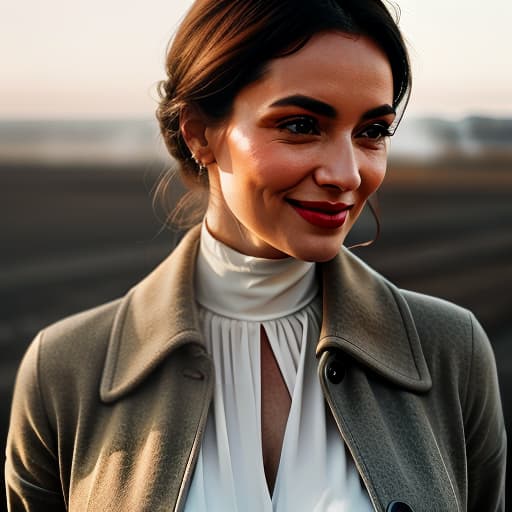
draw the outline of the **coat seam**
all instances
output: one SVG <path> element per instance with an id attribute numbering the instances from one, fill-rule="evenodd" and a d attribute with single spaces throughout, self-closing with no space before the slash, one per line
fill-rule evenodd
<path id="1" fill-rule="evenodd" d="M 463 400 L 464 422 L 464 426 L 466 422 L 467 410 L 467 401 L 469 390 L 469 383 L 471 380 L 471 375 L 473 371 L 474 360 L 475 344 L 474 327 L 471 313 L 467 312 L 470 324 L 471 334 L 471 351 L 469 357 L 468 371 L 465 376 L 464 393 Z"/>
<path id="2" fill-rule="evenodd" d="M 41 374 L 43 343 L 43 338 L 46 331 L 42 330 L 39 335 L 37 349 L 36 374 L 38 393 L 41 405 L 41 408 L 44 415 L 47 431 L 53 436 L 58 437 L 54 431 L 49 419 L 47 401 L 44 396 L 43 387 L 41 381 Z M 54 449 L 59 450 L 57 445 L 49 450 L 53 459 L 56 461 L 58 473 L 56 476 L 59 482 L 61 489 L 61 497 L 67 508 L 67 496 L 65 492 L 62 479 L 60 463 L 58 455 L 54 451 Z M 45 445 L 47 445 L 49 441 L 45 440 Z M 38 486 L 33 485 L 34 488 L 38 488 Z M 24 482 L 26 480 L 20 479 Z"/>
<path id="3" fill-rule="evenodd" d="M 37 343 L 37 350 L 36 371 L 37 389 L 41 406 L 42 411 L 44 415 L 47 430 L 51 433 L 55 434 L 49 419 L 47 404 L 47 401 L 44 396 L 42 383 L 41 382 L 42 351 L 43 338 L 46 331 L 41 331 L 38 338 Z M 52 448 L 51 452 L 53 459 L 58 460 L 58 459 Z"/>

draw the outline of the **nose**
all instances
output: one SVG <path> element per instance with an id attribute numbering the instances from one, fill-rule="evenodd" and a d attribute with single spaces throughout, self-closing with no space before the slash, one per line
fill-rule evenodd
<path id="1" fill-rule="evenodd" d="M 352 190 L 356 190 L 361 184 L 361 178 L 358 158 L 351 135 L 345 135 L 323 147 L 320 157 L 319 164 L 315 170 L 314 177 L 317 184 L 323 187 L 331 187 L 339 189 L 343 191 Z"/>

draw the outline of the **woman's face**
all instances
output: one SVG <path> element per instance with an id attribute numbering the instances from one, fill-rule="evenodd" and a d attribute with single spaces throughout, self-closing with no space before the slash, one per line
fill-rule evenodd
<path id="1" fill-rule="evenodd" d="M 380 185 L 385 175 L 387 152 L 387 132 L 395 116 L 392 106 L 393 82 L 391 68 L 386 56 L 370 39 L 333 32 L 317 34 L 300 50 L 288 56 L 270 61 L 262 79 L 244 88 L 235 98 L 229 118 L 217 125 L 208 126 L 205 133 L 209 148 L 215 161 L 208 166 L 210 185 L 210 199 L 206 216 L 207 225 L 213 236 L 241 253 L 266 258 L 279 258 L 289 256 L 308 261 L 328 261 L 336 255 L 368 198 Z"/>

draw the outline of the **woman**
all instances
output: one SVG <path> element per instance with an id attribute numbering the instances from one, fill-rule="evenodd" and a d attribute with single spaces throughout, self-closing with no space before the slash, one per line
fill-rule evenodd
<path id="1" fill-rule="evenodd" d="M 398 289 L 340 246 L 368 200 L 384 179 L 388 138 L 393 132 L 409 94 L 410 76 L 406 50 L 396 24 L 380 0 L 197 0 L 181 25 L 168 54 L 168 74 L 158 115 L 165 141 L 190 186 L 208 191 L 208 206 L 201 225 L 192 229 L 166 261 L 120 300 L 63 321 L 43 331 L 31 345 L 18 374 L 7 453 L 6 477 L 11 510 L 362 511 L 502 511 L 506 441 L 493 356 L 487 338 L 470 312 L 439 300 Z"/>

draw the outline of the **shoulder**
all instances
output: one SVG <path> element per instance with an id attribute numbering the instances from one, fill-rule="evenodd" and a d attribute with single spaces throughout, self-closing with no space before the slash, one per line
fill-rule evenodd
<path id="1" fill-rule="evenodd" d="M 447 301 L 410 291 L 399 290 L 411 311 L 433 381 L 432 400 L 437 419 L 443 416 L 452 418 L 451 429 L 455 429 L 453 421 L 460 413 L 464 437 L 468 484 L 468 511 L 485 509 L 502 510 L 503 505 L 507 442 L 494 352 L 487 336 L 479 322 L 470 311 Z M 440 413 L 443 409 L 441 404 L 445 404 L 445 414 Z"/>
<path id="2" fill-rule="evenodd" d="M 103 372 L 107 363 L 107 354 L 118 346 L 120 331 L 131 329 L 135 348 L 142 346 L 141 339 L 147 346 L 154 332 L 166 331 L 161 336 L 168 334 L 163 325 L 177 324 L 190 313 L 189 308 L 180 303 L 185 289 L 191 293 L 192 271 L 194 256 L 199 231 L 199 227 L 190 231 L 166 259 L 162 262 L 146 277 L 120 298 L 110 302 L 65 318 L 43 329 L 30 345 L 21 364 L 18 374 L 17 384 L 26 377 L 50 396 L 54 395 L 66 399 L 78 391 L 79 397 L 83 396 L 83 391 L 88 390 L 92 393 L 98 393 Z"/>
<path id="3" fill-rule="evenodd" d="M 422 348 L 423 353 L 431 374 L 433 386 L 431 397 L 436 404 L 438 412 L 441 403 L 454 405 L 452 412 L 455 416 L 459 408 L 464 426 L 466 443 L 468 450 L 479 466 L 487 457 L 496 461 L 503 459 L 506 441 L 496 363 L 493 349 L 487 335 L 479 322 L 471 311 L 445 300 L 414 292 L 403 290 L 398 290 L 410 309 Z M 487 447 L 483 451 L 480 447 L 485 446 L 489 431 L 495 441 L 487 442 Z"/>
<path id="4" fill-rule="evenodd" d="M 40 446 L 43 439 L 45 444 L 44 452 L 55 458 L 57 448 L 53 433 L 57 431 L 58 423 L 64 416 L 68 418 L 78 418 L 81 402 L 96 402 L 98 395 L 98 385 L 104 365 L 103 362 L 112 323 L 119 301 L 115 301 L 69 317 L 45 328 L 37 335 L 28 348 L 18 369 L 13 396 L 8 448 L 12 451 L 27 445 L 34 451 Z"/>
<path id="5" fill-rule="evenodd" d="M 416 320 L 422 323 L 432 323 L 436 324 L 440 322 L 444 324 L 448 319 L 451 323 L 455 321 L 452 328 L 457 329 L 471 321 L 472 313 L 468 310 L 447 300 L 409 290 L 398 289 L 398 293 L 406 300 Z"/>
<path id="6" fill-rule="evenodd" d="M 418 334 L 437 339 L 450 340 L 454 343 L 459 343 L 463 340 L 469 341 L 472 337 L 474 325 L 476 320 L 473 314 L 468 310 L 449 301 L 439 298 L 408 290 L 398 289 L 395 288 L 397 292 L 406 302 L 414 319 Z"/>
<path id="7" fill-rule="evenodd" d="M 357 275 L 357 283 L 362 283 L 368 288 L 367 282 L 376 283 L 371 285 L 378 291 L 379 295 L 388 295 L 393 297 L 391 302 L 395 304 L 401 312 L 402 320 L 409 314 L 425 349 L 451 346 L 460 349 L 467 350 L 474 337 L 478 343 L 488 341 L 482 329 L 472 312 L 465 308 L 446 300 L 414 291 L 400 288 L 356 256 L 350 253 L 349 257 L 352 267 L 358 271 L 351 270 L 353 274 Z"/>
<path id="8" fill-rule="evenodd" d="M 497 389 L 497 373 L 494 353 L 490 342 L 483 328 L 473 313 L 469 310 L 445 300 L 411 291 L 399 290 L 400 295 L 404 298 L 410 309 L 423 351 L 434 378 L 441 376 L 445 380 L 457 381 L 460 395 L 466 404 L 472 399 L 472 394 L 489 386 Z"/>
<path id="9" fill-rule="evenodd" d="M 40 355 L 47 359 L 62 360 L 69 362 L 75 360 L 84 362 L 84 356 L 88 359 L 95 355 L 103 355 L 107 345 L 114 320 L 122 299 L 116 300 L 76 314 L 63 319 L 43 329 L 38 335 Z"/>
<path id="10" fill-rule="evenodd" d="M 465 308 L 443 299 L 408 290 L 401 289 L 387 279 L 350 252 L 347 259 L 350 263 L 350 275 L 356 275 L 353 286 L 363 286 L 367 289 L 374 288 L 378 297 L 387 296 L 388 300 L 371 302 L 387 308 L 387 317 L 391 316 L 397 309 L 400 313 L 401 321 L 405 324 L 409 318 L 420 343 L 423 354 L 434 378 L 437 371 L 441 369 L 446 376 L 458 377 L 467 383 L 470 373 L 482 368 L 487 373 L 495 373 L 495 364 L 492 348 L 485 332 L 472 312 Z"/>
<path id="11" fill-rule="evenodd" d="M 410 310 L 420 338 L 424 338 L 439 349 L 452 350 L 459 354 L 467 353 L 472 357 L 474 350 L 490 350 L 490 343 L 481 325 L 471 311 L 446 300 L 412 291 L 400 289 L 398 293 L 404 298 Z M 428 350 L 428 346 L 423 347 Z"/>
<path id="12" fill-rule="evenodd" d="M 76 398 L 76 394 L 94 393 L 100 379 L 104 364 L 104 360 L 114 319 L 121 300 L 120 299 L 68 317 L 48 326 L 39 332 L 28 348 L 19 367 L 16 381 L 15 394 L 21 397 L 39 397 L 40 401 L 39 407 L 48 407 L 49 404 Z"/>
<path id="13" fill-rule="evenodd" d="M 352 295 L 359 294 L 361 302 L 368 302 L 367 310 L 378 308 L 385 309 L 381 314 L 381 321 L 392 318 L 394 322 L 405 323 L 410 319 L 424 345 L 456 345 L 460 348 L 471 340 L 476 330 L 480 334 L 481 328 L 473 314 L 467 309 L 443 299 L 408 290 L 402 289 L 397 286 L 354 254 L 344 250 L 338 267 L 345 267 L 341 276 L 335 276 L 334 282 L 345 281 L 350 289 Z M 394 314 L 398 311 L 399 315 Z"/>

